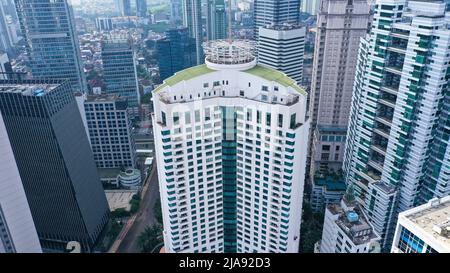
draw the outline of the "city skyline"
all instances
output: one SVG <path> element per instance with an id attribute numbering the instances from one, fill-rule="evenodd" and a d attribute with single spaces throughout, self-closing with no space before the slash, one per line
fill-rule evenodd
<path id="1" fill-rule="evenodd" d="M 0 253 L 222 253 L 257 253 L 270 257 L 271 253 L 449 253 L 450 141 L 450 5 L 448 0 L 172 0 L 0 0 L 0 227 Z"/>

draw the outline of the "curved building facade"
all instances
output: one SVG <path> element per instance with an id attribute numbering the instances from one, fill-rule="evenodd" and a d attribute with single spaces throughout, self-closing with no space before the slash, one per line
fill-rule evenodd
<path id="1" fill-rule="evenodd" d="M 204 45 L 206 52 L 206 64 L 181 71 L 169 78 L 154 91 L 154 112 L 153 119 L 157 164 L 163 215 L 165 249 L 167 253 L 180 252 L 298 252 L 309 122 L 305 117 L 306 105 L 306 93 L 291 79 L 278 71 L 256 64 L 251 45 L 245 41 L 214 41 Z"/>

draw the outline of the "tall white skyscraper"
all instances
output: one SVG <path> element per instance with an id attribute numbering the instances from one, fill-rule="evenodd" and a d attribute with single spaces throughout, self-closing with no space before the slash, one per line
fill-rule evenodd
<path id="1" fill-rule="evenodd" d="M 28 203 L 16 163 L 2 116 L 0 113 L 0 180 L 0 253 L 38 253 L 42 252 L 39 240 Z"/>
<path id="2" fill-rule="evenodd" d="M 295 80 L 297 84 L 301 84 L 303 73 L 303 61 L 305 45 L 305 38 L 306 32 L 305 27 L 294 25 L 281 25 L 277 26 L 272 26 L 260 27 L 259 31 L 258 46 L 258 63 L 268 66 L 286 74 L 286 75 Z"/>
<path id="3" fill-rule="evenodd" d="M 311 172 L 310 177 L 314 177 L 316 171 L 340 170 L 342 166 L 346 134 L 350 110 L 360 38 L 366 35 L 371 20 L 370 7 L 366 0 L 321 0 L 321 8 L 317 16 L 317 28 L 310 98 L 310 115 L 312 119 L 311 148 Z"/>
<path id="4" fill-rule="evenodd" d="M 298 252 L 299 242 L 309 121 L 305 118 L 307 93 L 285 74 L 261 65 L 256 65 L 253 46 L 248 42 L 240 40 L 231 42 L 220 40 L 204 44 L 206 55 L 206 65 L 198 66 L 184 70 L 167 79 L 153 92 L 154 110 L 153 123 L 164 227 L 164 240 L 166 252 Z"/>
<path id="5" fill-rule="evenodd" d="M 448 120 L 450 112 L 450 97 L 448 92 L 450 41 L 449 18 L 445 16 L 445 3 L 437 1 L 378 0 L 375 4 L 374 18 L 370 34 L 362 40 L 359 54 L 353 94 L 344 162 L 344 169 L 347 184 L 354 185 L 358 202 L 363 206 L 376 231 L 381 235 L 384 250 L 390 249 L 398 213 L 424 203 L 434 197 L 442 197 L 450 194 L 449 171 L 450 165 Z"/>

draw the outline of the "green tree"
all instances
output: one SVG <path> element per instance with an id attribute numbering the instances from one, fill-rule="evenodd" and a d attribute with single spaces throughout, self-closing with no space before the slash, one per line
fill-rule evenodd
<path id="1" fill-rule="evenodd" d="M 314 213 L 309 203 L 305 201 L 303 205 L 303 210 L 301 230 L 300 243 L 300 252 L 305 253 L 310 253 L 314 252 L 314 244 L 321 239 L 322 235 L 323 224 L 324 214 L 322 213 Z"/>
<path id="2" fill-rule="evenodd" d="M 138 240 L 138 245 L 142 253 L 148 253 L 152 251 L 157 245 L 162 243 L 163 242 L 162 235 L 162 229 L 161 225 L 157 224 L 154 225 L 150 227 L 148 227 L 139 235 Z"/>
<path id="3" fill-rule="evenodd" d="M 158 222 L 158 223 L 163 224 L 162 211 L 161 207 L 161 203 L 159 199 L 155 202 L 153 209 L 153 210 L 155 217 Z"/>

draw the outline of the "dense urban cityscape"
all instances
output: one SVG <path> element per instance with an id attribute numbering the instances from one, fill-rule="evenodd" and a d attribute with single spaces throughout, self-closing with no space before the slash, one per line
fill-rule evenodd
<path id="1" fill-rule="evenodd" d="M 360 253 L 450 253 L 450 0 L 0 0 L 0 253 Z"/>

